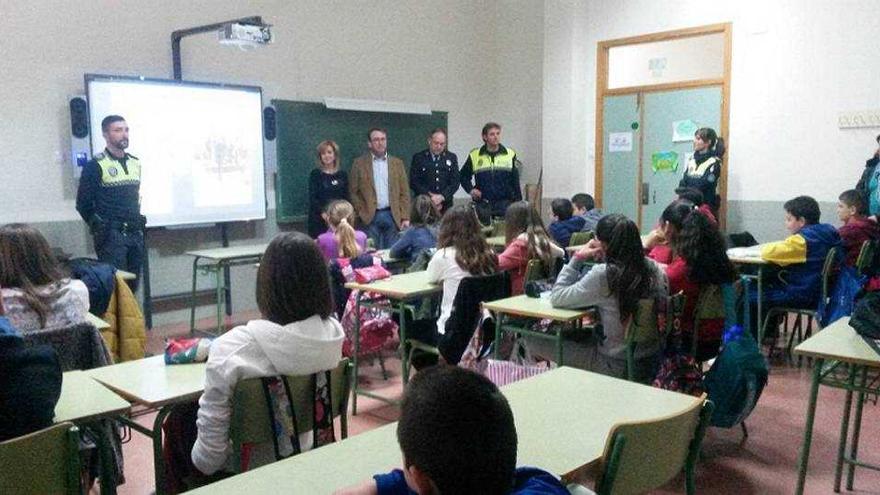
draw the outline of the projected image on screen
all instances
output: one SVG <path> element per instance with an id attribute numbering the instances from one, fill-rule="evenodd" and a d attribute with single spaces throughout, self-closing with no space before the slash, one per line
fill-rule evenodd
<path id="1" fill-rule="evenodd" d="M 99 122 L 107 115 L 116 114 L 124 117 L 130 129 L 130 145 L 127 151 L 140 159 L 142 167 L 141 193 L 141 210 L 151 227 L 259 219 L 265 218 L 265 189 L 260 88 L 223 86 L 88 75 L 86 79 L 93 153 L 101 152 L 105 146 Z"/>

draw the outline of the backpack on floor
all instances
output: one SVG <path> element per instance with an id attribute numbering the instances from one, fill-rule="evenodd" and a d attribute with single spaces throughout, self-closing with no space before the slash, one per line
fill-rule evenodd
<path id="1" fill-rule="evenodd" d="M 709 399 L 716 405 L 710 421 L 711 426 L 727 428 L 733 427 L 743 422 L 754 408 L 768 380 L 768 365 L 755 340 L 748 333 L 743 333 L 738 338 L 726 342 L 719 355 L 705 376 L 704 383 Z"/>

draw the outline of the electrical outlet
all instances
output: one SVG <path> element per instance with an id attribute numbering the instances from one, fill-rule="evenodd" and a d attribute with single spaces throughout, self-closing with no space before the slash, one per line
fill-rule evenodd
<path id="1" fill-rule="evenodd" d="M 842 129 L 849 128 L 863 128 L 880 127 L 880 110 L 865 110 L 861 111 L 857 111 L 840 113 L 838 119 L 838 127 Z"/>

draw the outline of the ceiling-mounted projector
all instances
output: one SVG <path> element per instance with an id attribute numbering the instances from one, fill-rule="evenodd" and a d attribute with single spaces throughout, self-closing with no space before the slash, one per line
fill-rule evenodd
<path id="1" fill-rule="evenodd" d="M 218 32 L 218 39 L 221 44 L 244 45 L 264 45 L 272 42 L 272 35 L 270 29 L 270 25 L 261 25 L 237 23 L 229 23 L 221 27 Z"/>

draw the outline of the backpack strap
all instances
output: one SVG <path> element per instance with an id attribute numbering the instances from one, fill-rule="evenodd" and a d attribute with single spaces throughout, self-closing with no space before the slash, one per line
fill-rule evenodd
<path id="1" fill-rule="evenodd" d="M 270 413 L 270 426 L 273 432 L 273 444 L 276 460 L 280 460 L 301 453 L 298 427 L 288 382 L 284 377 L 275 376 L 261 378 L 267 406 Z"/>

